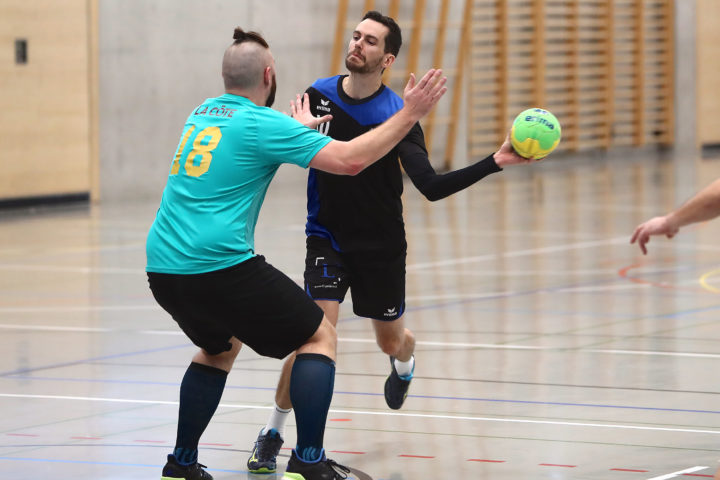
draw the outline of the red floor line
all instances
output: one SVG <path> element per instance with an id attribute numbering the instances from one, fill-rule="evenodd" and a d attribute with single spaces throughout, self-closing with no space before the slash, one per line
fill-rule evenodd
<path id="1" fill-rule="evenodd" d="M 645 265 L 645 263 L 637 263 L 620 269 L 617 274 L 622 278 L 634 283 L 648 285 L 665 289 L 670 289 L 680 291 L 689 291 L 696 292 L 699 290 L 708 290 L 691 287 L 682 287 L 667 283 L 668 282 L 657 282 L 629 275 L 628 271 Z"/>
<path id="2" fill-rule="evenodd" d="M 11 433 L 7 433 L 6 435 L 10 436 L 29 437 L 39 437 L 39 435 L 33 434 L 29 434 Z"/>
<path id="3" fill-rule="evenodd" d="M 158 443 L 156 444 L 166 443 L 165 441 L 157 440 L 134 440 L 134 442 L 143 443 Z"/>
<path id="4" fill-rule="evenodd" d="M 344 418 L 341 418 L 337 419 L 329 419 L 329 421 L 345 422 L 349 422 L 353 420 L 345 418 Z"/>
<path id="5" fill-rule="evenodd" d="M 646 473 L 650 471 L 648 470 L 632 469 L 616 468 L 612 468 L 609 470 L 613 471 L 632 472 L 642 473 Z"/>
<path id="6" fill-rule="evenodd" d="M 79 436 L 75 436 L 73 437 L 69 437 L 72 439 L 76 439 L 93 440 L 100 440 L 103 438 L 97 437 L 89 437 Z"/>
<path id="7" fill-rule="evenodd" d="M 414 458 L 431 459 L 436 458 L 433 456 L 428 456 L 414 455 L 400 454 L 399 457 Z"/>
<path id="8" fill-rule="evenodd" d="M 468 459 L 468 461 L 482 462 L 491 463 L 504 463 L 506 462 L 502 460 L 498 460 L 480 459 Z"/>
<path id="9" fill-rule="evenodd" d="M 542 463 L 538 465 L 540 466 L 557 467 L 571 468 L 575 468 L 578 466 L 574 465 L 570 465 L 554 464 L 548 464 Z"/>
<path id="10" fill-rule="evenodd" d="M 350 454 L 354 454 L 361 455 L 367 453 L 365 452 L 349 451 L 333 450 L 329 452 L 331 453 Z"/>

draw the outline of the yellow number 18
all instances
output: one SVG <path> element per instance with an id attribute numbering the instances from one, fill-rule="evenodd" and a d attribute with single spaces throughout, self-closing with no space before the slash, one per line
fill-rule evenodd
<path id="1" fill-rule="evenodd" d="M 222 133 L 218 127 L 207 127 L 199 132 L 195 137 L 192 151 L 187 155 L 184 167 L 187 174 L 194 177 L 198 177 L 205 173 L 209 168 L 212 158 L 212 152 L 217 146 L 222 137 Z M 180 169 L 180 160 L 186 144 L 195 129 L 195 125 L 192 125 L 184 134 L 174 158 L 170 173 L 172 175 L 178 174 Z M 200 162 L 197 166 L 195 160 L 199 156 L 201 157 Z"/>

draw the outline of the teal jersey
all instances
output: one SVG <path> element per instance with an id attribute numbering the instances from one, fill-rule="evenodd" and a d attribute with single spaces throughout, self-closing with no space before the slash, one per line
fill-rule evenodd
<path id="1" fill-rule="evenodd" d="M 285 115 L 269 108 L 257 106 L 246 98 L 226 93 L 220 97 L 208 99 L 189 116 L 172 163 L 160 206 L 147 238 L 146 248 L 148 272 L 187 274 L 203 273 L 233 266 L 254 256 L 254 232 L 260 209 L 270 182 L 281 163 L 293 163 L 306 169 L 312 159 L 331 139 Z"/>

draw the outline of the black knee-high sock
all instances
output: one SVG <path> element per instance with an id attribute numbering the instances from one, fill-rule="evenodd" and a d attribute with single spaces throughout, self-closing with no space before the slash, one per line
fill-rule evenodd
<path id="1" fill-rule="evenodd" d="M 331 402 L 334 386 L 335 364 L 329 357 L 319 354 L 298 354 L 296 358 L 292 371 L 290 383 L 290 395 L 295 414 L 297 426 L 297 442 L 296 453 L 300 459 L 309 462 L 317 461 L 322 455 L 324 431 L 329 407 Z"/>
<path id="2" fill-rule="evenodd" d="M 193 362 L 188 368 L 181 383 L 177 437 L 174 454 L 180 464 L 191 464 L 197 461 L 199 439 L 209 423 L 219 404 L 228 374 L 223 370 Z"/>

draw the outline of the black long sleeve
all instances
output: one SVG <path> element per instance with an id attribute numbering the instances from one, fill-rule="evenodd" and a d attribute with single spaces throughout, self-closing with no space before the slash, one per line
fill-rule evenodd
<path id="1" fill-rule="evenodd" d="M 401 163 L 404 169 L 417 189 L 430 201 L 437 201 L 464 189 L 472 185 L 488 175 L 503 170 L 495 162 L 492 154 L 472 165 L 453 171 L 442 174 L 437 174 L 429 161 L 428 153 L 425 145 L 423 131 L 417 123 L 404 139 L 398 144 L 397 148 Z"/>

